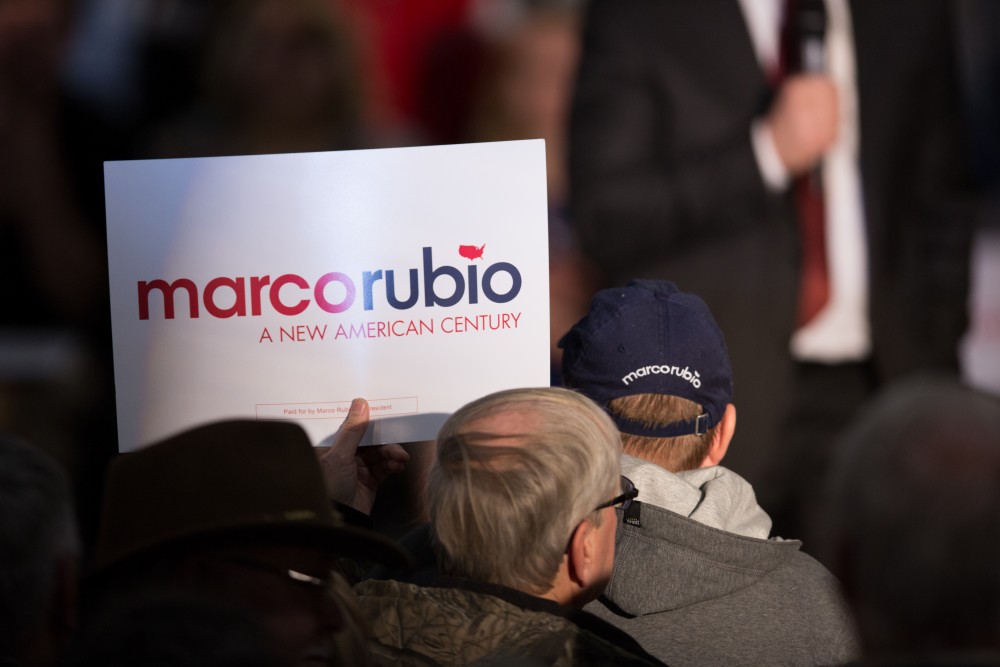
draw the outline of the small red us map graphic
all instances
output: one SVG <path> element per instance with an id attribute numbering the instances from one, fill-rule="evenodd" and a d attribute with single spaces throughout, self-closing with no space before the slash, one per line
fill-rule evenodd
<path id="1" fill-rule="evenodd" d="M 480 246 L 470 245 L 459 245 L 458 250 L 460 256 L 470 260 L 481 259 L 483 256 L 485 244 Z"/>

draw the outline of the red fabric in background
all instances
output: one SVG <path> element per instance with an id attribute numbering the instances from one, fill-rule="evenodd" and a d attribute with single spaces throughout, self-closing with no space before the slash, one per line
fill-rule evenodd
<path id="1" fill-rule="evenodd" d="M 431 54 L 440 50 L 440 42 L 467 32 L 469 0 L 345 0 L 345 4 L 359 24 L 362 46 L 370 59 L 371 73 L 377 92 L 378 101 L 390 118 L 423 128 L 426 114 L 422 91 L 428 77 L 427 70 Z M 459 66 L 464 59 L 456 56 L 452 65 Z"/>

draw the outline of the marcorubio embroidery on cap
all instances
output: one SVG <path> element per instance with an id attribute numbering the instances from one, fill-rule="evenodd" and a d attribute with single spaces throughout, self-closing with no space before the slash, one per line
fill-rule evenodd
<path id="1" fill-rule="evenodd" d="M 681 368 L 677 366 L 661 365 L 647 365 L 636 369 L 622 378 L 623 384 L 627 386 L 637 379 L 652 374 L 671 374 L 681 378 L 689 382 L 696 388 L 701 388 L 700 372 L 696 371 L 692 372 L 688 367 Z"/>

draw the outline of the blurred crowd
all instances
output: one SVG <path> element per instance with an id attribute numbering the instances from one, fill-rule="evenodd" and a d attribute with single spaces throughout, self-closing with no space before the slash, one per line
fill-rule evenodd
<path id="1" fill-rule="evenodd" d="M 573 3 L 468 2 L 407 3 L 322 0 L 155 0 L 136 2 L 53 0 L 4 0 L 0 5 L 0 140 L 3 169 L 0 199 L 0 302 L 0 428 L 41 443 L 74 471 L 86 536 L 93 533 L 101 470 L 116 448 L 102 169 L 105 160 L 331 150 L 544 137 L 547 141 L 551 213 L 553 340 L 579 315 L 596 283 L 593 268 L 580 256 L 566 221 L 565 124 L 578 47 L 578 7 Z"/>
<path id="2" fill-rule="evenodd" d="M 870 32 L 854 31 L 858 45 L 907 25 L 916 40 L 877 56 L 890 68 L 911 57 L 940 65 L 940 80 L 899 64 L 902 96 L 879 124 L 865 126 L 864 114 L 896 90 L 860 82 L 862 172 L 869 178 L 889 162 L 865 153 L 878 129 L 916 176 L 878 180 L 892 197 L 931 202 L 916 213 L 891 203 L 866 212 L 869 238 L 913 255 L 871 254 L 870 274 L 894 285 L 876 306 L 872 358 L 832 381 L 780 385 L 785 371 L 759 372 L 785 360 L 795 294 L 767 291 L 763 307 L 753 309 L 754 289 L 780 283 L 795 263 L 761 253 L 762 248 L 798 251 L 779 233 L 791 196 L 740 198 L 732 165 L 750 155 L 750 124 L 741 136 L 748 156 L 717 160 L 729 147 L 716 92 L 734 113 L 765 119 L 783 160 L 781 109 L 792 109 L 792 93 L 768 97 L 768 115 L 728 64 L 708 63 L 702 77 L 720 83 L 718 92 L 696 81 L 678 104 L 700 62 L 693 56 L 648 67 L 644 58 L 665 43 L 695 51 L 723 33 L 728 3 L 713 0 L 697 11 L 657 0 L 0 0 L 0 432 L 11 470 L 32 469 L 0 489 L 0 541 L 42 522 L 53 531 L 25 547 L 49 554 L 37 573 L 46 598 L 16 631 L 32 641 L 30 654 L 0 653 L 0 664 L 51 664 L 76 628 L 81 608 L 93 613 L 94 626 L 65 660 L 72 664 L 157 664 L 157 645 L 186 651 L 179 664 L 285 664 L 242 599 L 159 590 L 130 598 L 121 592 L 140 581 L 221 582 L 210 589 L 246 587 L 241 569 L 276 569 L 336 592 L 314 637 L 340 633 L 341 664 L 366 664 L 371 633 L 391 635 L 373 600 L 416 592 L 380 587 L 358 563 L 397 567 L 427 544 L 388 542 L 446 514 L 447 499 L 423 496 L 429 470 L 445 476 L 456 455 L 478 472 L 530 464 L 493 461 L 458 422 L 447 443 L 414 443 L 363 466 L 344 435 L 345 459 L 325 462 L 315 505 L 340 504 L 321 530 L 343 531 L 340 514 L 364 526 L 341 540 L 378 543 L 369 554 L 342 549 L 337 577 L 328 576 L 331 554 L 285 550 L 286 543 L 231 541 L 154 563 L 94 590 L 114 593 L 115 605 L 77 604 L 76 569 L 101 572 L 108 565 L 106 471 L 117 451 L 102 163 L 112 160 L 320 151 L 545 138 L 548 183 L 552 385 L 570 384 L 593 398 L 580 379 L 566 378 L 561 339 L 586 315 L 598 290 L 637 278 L 667 279 L 703 298 L 726 334 L 743 422 L 727 464 L 750 483 L 776 524 L 754 538 L 816 537 L 802 548 L 840 578 L 853 613 L 832 653 L 814 652 L 813 663 L 854 661 L 874 647 L 904 653 L 920 635 L 946 637 L 927 650 L 984 649 L 982 664 L 997 664 L 1000 638 L 997 604 L 967 583 L 932 585 L 922 600 L 911 582 L 940 578 L 970 551 L 969 572 L 989 571 L 997 481 L 994 395 L 1000 393 L 1000 6 L 991 0 L 909 0 L 927 12 L 871 12 Z M 442 572 L 409 574 L 405 586 L 425 586 L 448 574 L 518 590 L 577 609 L 596 604 L 611 571 L 588 560 L 608 534 L 597 512 L 589 530 L 572 529 L 566 573 L 527 584 L 461 563 L 468 544 L 431 539 Z M 642 627 L 617 622 L 623 613 L 610 589 L 596 615 L 623 629 L 584 643 L 593 664 L 685 663 L 685 651 L 643 640 Z M 482 651 L 483 664 L 550 664 L 552 636 L 567 643 L 592 621 L 545 608 L 545 620 L 524 620 L 552 632 L 525 654 Z M 330 478 L 358 464 L 370 487 L 370 503 L 339 497 Z M 545 415 L 486 431 L 516 449 L 553 417 Z M 798 163 L 785 159 L 784 180 L 814 173 L 833 136 Z M 927 321 L 895 316 L 903 294 L 922 307 L 957 296 L 949 309 L 924 308 Z M 39 516 L 11 519 L 22 505 L 16 483 L 46 496 Z M 936 612 L 968 605 L 984 627 L 951 627 Z M 912 238 L 894 221 L 883 238 L 874 232 L 876 216 L 892 214 L 928 232 Z M 907 281 L 910 264 L 925 260 L 934 283 L 926 294 Z M 940 188 L 919 147 L 940 160 L 950 180 Z M 384 664 L 438 664 L 398 648 Z M 627 499 L 600 507 L 608 524 L 627 516 Z M 719 465 L 704 452 L 693 465 L 655 463 L 674 472 Z M 0 602 L 31 597 L 0 576 Z M 936 118 L 955 113 L 957 133 L 936 135 Z M 945 372 L 948 381 L 910 384 L 919 371 Z M 811 415 L 834 394 L 844 399 L 836 414 Z M 625 496 L 616 472 L 597 496 Z M 782 336 L 780 348 L 746 333 L 774 330 Z M 895 580 L 899 553 L 922 555 Z M 953 217 L 943 226 L 917 218 L 930 209 Z M 1 607 L 0 650 L 15 624 Z M 961 207 L 931 199 L 954 185 Z M 557 396 L 515 396 L 514 404 L 565 400 Z M 249 440 L 299 440 L 300 435 L 257 433 Z M 16 443 L 27 442 L 51 458 L 37 462 Z M 0 544 L 0 566 L 24 556 Z M 911 345 L 907 331 L 946 347 Z M 814 357 L 787 374 L 814 374 Z M 838 597 L 824 623 L 841 623 Z M 756 73 L 753 85 L 787 90 Z M 938 249 L 962 257 L 957 264 L 938 260 Z M 987 576 L 981 589 L 994 595 L 1000 587 Z M 496 417 L 488 412 L 465 417 L 473 424 Z M 657 2 L 683 9 L 660 17 Z M 274 615 L 264 625 L 302 622 Z M 197 507 L 220 502 L 206 490 Z M 825 443 L 806 455 L 800 441 Z M 539 613 L 535 602 L 505 602 Z M 28 621 L 46 617 L 44 633 Z M 431 608 L 456 601 L 420 600 Z"/>

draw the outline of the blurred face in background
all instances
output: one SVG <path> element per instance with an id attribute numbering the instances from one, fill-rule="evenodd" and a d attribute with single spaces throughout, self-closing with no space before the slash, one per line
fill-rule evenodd
<path id="1" fill-rule="evenodd" d="M 253 118 L 262 123 L 304 123 L 321 124 L 334 122 L 343 115 L 356 93 L 352 88 L 356 74 L 357 63 L 352 56 L 349 31 L 332 0 L 242 0 L 216 45 L 214 83 L 226 98 L 223 103 L 236 115 Z"/>
<path id="2" fill-rule="evenodd" d="M 574 23 L 557 17 L 541 17 L 524 25 L 511 39 L 505 50 L 505 62 L 501 69 L 498 86 L 500 99 L 508 109 L 513 124 L 540 136 L 551 137 L 561 133 L 567 119 L 571 88 L 576 66 L 579 46 Z"/>
<path id="3" fill-rule="evenodd" d="M 565 178 L 566 141 L 569 107 L 580 47 L 577 16 L 570 12 L 543 12 L 527 18 L 496 46 L 492 68 L 484 84 L 473 125 L 473 136 L 479 140 L 514 140 L 540 137 L 545 138 L 549 197 L 558 203 L 564 199 L 566 188 Z"/>

